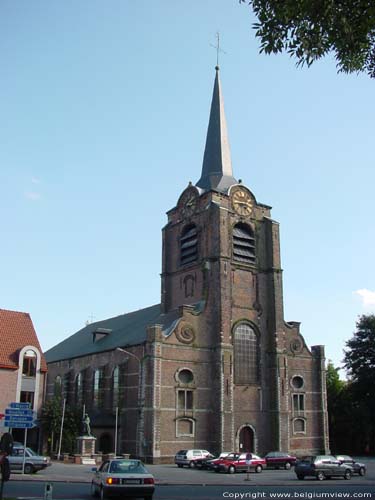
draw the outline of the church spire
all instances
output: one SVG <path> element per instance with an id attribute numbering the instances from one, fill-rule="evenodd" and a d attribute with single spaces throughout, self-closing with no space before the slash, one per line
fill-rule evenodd
<path id="1" fill-rule="evenodd" d="M 216 65 L 216 73 L 211 108 L 205 148 L 201 177 L 196 185 L 206 191 L 211 190 L 222 192 L 226 192 L 230 186 L 238 182 L 233 178 L 229 142 L 227 132 L 227 128 L 224 110 L 224 104 L 221 89 L 221 85 L 219 77 L 219 67 Z"/>

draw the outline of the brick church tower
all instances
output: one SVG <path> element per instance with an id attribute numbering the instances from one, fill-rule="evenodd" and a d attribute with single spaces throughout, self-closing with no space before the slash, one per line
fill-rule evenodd
<path id="1" fill-rule="evenodd" d="M 262 453 L 272 450 L 301 452 L 326 451 L 328 447 L 325 381 L 324 348 L 318 345 L 308 349 L 299 330 L 299 322 L 284 322 L 282 275 L 280 259 L 279 224 L 271 219 L 271 207 L 258 202 L 251 190 L 233 176 L 219 71 L 217 67 L 201 177 L 195 186 L 190 183 L 180 196 L 176 207 L 168 212 L 168 222 L 163 232 L 162 310 L 166 314 L 180 309 L 179 322 L 170 341 L 178 344 L 176 352 L 184 367 L 180 375 L 176 366 L 177 393 L 176 435 L 185 434 L 195 438 L 180 444 L 182 448 L 205 444 L 209 449 L 251 451 Z M 191 379 L 191 388 L 182 378 Z"/>
<path id="2" fill-rule="evenodd" d="M 271 219 L 271 207 L 257 201 L 252 191 L 233 175 L 218 67 L 216 73 L 201 177 L 196 185 L 189 184 L 179 197 L 176 206 L 168 212 L 168 221 L 163 230 L 163 253 L 161 283 L 161 303 L 133 312 L 89 324 L 47 352 L 48 372 L 47 397 L 51 399 L 58 389 L 69 404 L 82 408 L 90 415 L 92 432 L 97 439 L 97 450 L 130 453 L 152 463 L 171 462 L 179 449 L 206 449 L 212 452 L 251 451 L 261 455 L 269 451 L 289 451 L 299 455 L 328 451 L 328 440 L 324 346 L 307 347 L 296 322 L 284 322 L 283 295 L 278 223 Z"/>

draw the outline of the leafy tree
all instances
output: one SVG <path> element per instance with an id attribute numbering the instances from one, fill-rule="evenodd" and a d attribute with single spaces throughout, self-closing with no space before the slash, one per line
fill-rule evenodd
<path id="1" fill-rule="evenodd" d="M 356 330 L 352 338 L 346 342 L 347 349 L 345 351 L 344 364 L 347 370 L 351 380 L 350 387 L 353 404 L 353 408 L 361 408 L 362 418 L 362 426 L 367 432 L 366 441 L 366 451 L 375 451 L 375 386 L 374 382 L 375 378 L 375 315 L 361 315 L 356 324 Z"/>
<path id="2" fill-rule="evenodd" d="M 253 26 L 260 41 L 260 51 L 268 54 L 273 53 L 279 53 L 285 51 L 297 59 L 297 65 L 305 65 L 309 66 L 315 61 L 331 52 L 335 55 L 338 70 L 346 73 L 366 71 L 371 77 L 375 79 L 375 1 L 369 0 L 239 0 L 240 3 L 247 3 L 251 5 L 258 20 Z"/>
<path id="3" fill-rule="evenodd" d="M 47 437 L 48 443 L 48 453 L 59 451 L 58 450 L 62 419 L 63 409 L 63 400 L 61 395 L 55 395 L 53 398 L 48 400 L 43 407 L 41 419 L 43 431 Z M 72 408 L 66 403 L 62 440 L 61 452 L 72 453 L 75 447 L 75 439 L 79 434 L 81 419 L 81 411 Z"/>

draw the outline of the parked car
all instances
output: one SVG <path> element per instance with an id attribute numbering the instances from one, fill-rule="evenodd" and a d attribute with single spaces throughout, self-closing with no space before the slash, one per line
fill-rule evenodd
<path id="1" fill-rule="evenodd" d="M 246 452 L 241 454 L 235 454 L 235 456 L 231 458 L 229 456 L 221 460 L 215 467 L 215 471 L 220 472 L 225 472 L 231 474 L 238 472 L 246 472 L 249 468 L 257 473 L 260 473 L 266 465 L 265 459 L 253 454 L 249 465 L 247 463 L 246 458 L 248 454 Z"/>
<path id="2" fill-rule="evenodd" d="M 366 466 L 364 463 L 356 462 L 351 456 L 345 455 L 336 455 L 336 458 L 341 464 L 345 464 L 350 465 L 353 469 L 353 474 L 358 474 L 363 477 L 366 473 Z"/>
<path id="3" fill-rule="evenodd" d="M 288 470 L 294 465 L 297 459 L 296 457 L 284 452 L 278 451 L 268 452 L 264 457 L 266 461 L 267 467 L 273 467 L 277 469 L 282 467 Z"/>
<path id="4" fill-rule="evenodd" d="M 209 451 L 200 449 L 192 449 L 190 450 L 180 450 L 176 453 L 175 458 L 175 463 L 178 467 L 182 467 L 185 465 L 193 468 L 196 466 L 196 462 L 209 456 L 213 456 Z"/>
<path id="5" fill-rule="evenodd" d="M 227 457 L 232 453 L 228 452 L 223 452 L 219 455 L 215 456 L 211 454 L 204 458 L 196 460 L 194 465 L 198 468 L 205 469 L 213 469 L 215 464 L 219 462 L 222 459 Z"/>
<path id="6" fill-rule="evenodd" d="M 98 469 L 93 469 L 94 474 L 91 485 L 91 496 L 100 496 L 101 500 L 110 496 L 131 497 L 143 497 L 144 500 L 151 500 L 154 492 L 154 477 L 148 471 L 144 465 L 140 460 L 126 459 L 113 459 L 103 462 Z"/>
<path id="7" fill-rule="evenodd" d="M 11 472 L 22 471 L 24 460 L 24 454 L 25 454 L 25 460 L 24 473 L 29 474 L 34 473 L 47 467 L 51 465 L 50 457 L 44 456 L 39 455 L 30 448 L 26 446 L 25 452 L 23 447 L 17 446 L 13 446 L 13 449 L 11 453 L 8 457 Z"/>
<path id="8" fill-rule="evenodd" d="M 345 464 L 341 464 L 339 460 L 335 457 L 330 455 L 319 455 L 317 456 L 307 456 L 296 462 L 294 469 L 298 479 L 302 480 L 307 476 L 315 477 L 317 479 L 321 481 L 327 478 L 336 477 L 342 477 L 347 480 L 349 480 L 353 473 L 353 468 L 349 465 Z"/>

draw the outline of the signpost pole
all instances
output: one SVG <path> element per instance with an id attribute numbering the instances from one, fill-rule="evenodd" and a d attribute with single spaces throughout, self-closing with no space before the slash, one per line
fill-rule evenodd
<path id="1" fill-rule="evenodd" d="M 25 428 L 24 441 L 23 458 L 22 471 L 23 476 L 24 474 L 25 465 L 26 457 L 26 453 L 27 435 L 27 427 Z"/>
<path id="2" fill-rule="evenodd" d="M 65 414 L 66 399 L 64 397 L 63 404 L 62 417 L 60 433 L 59 443 L 58 456 L 58 460 L 60 460 L 61 449 L 62 439 L 63 430 Z"/>

